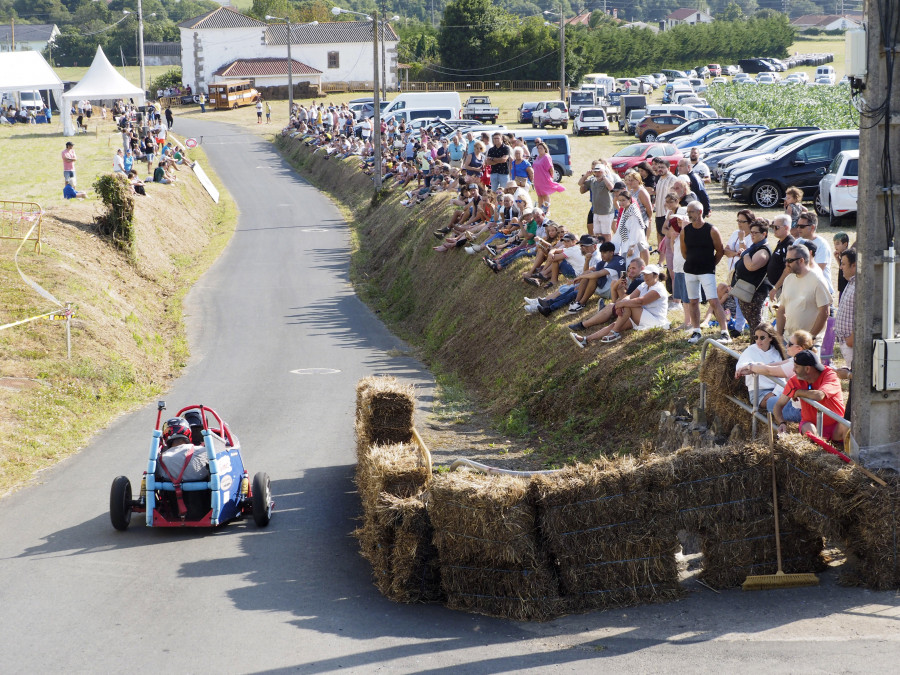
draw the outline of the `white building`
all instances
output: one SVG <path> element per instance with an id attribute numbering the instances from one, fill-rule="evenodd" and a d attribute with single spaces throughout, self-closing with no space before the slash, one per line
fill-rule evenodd
<path id="1" fill-rule="evenodd" d="M 699 10 L 687 8 L 681 8 L 670 13 L 665 20 L 665 28 L 669 29 L 677 25 L 695 25 L 701 23 L 712 23 L 715 19 L 707 13 Z"/>
<path id="2" fill-rule="evenodd" d="M 0 52 L 29 50 L 43 52 L 47 46 L 60 32 L 56 24 L 23 24 L 7 25 L 0 25 Z"/>
<path id="3" fill-rule="evenodd" d="M 283 24 L 268 24 L 240 13 L 229 7 L 223 6 L 203 15 L 180 23 L 183 82 L 190 85 L 194 91 L 204 90 L 209 83 L 228 79 L 233 72 L 264 72 L 265 82 L 259 81 L 260 86 L 281 86 L 287 84 L 287 26 Z M 295 25 L 291 25 L 291 59 L 304 68 L 297 72 L 297 65 L 292 66 L 294 84 L 305 81 L 312 84 L 337 82 L 356 83 L 371 83 L 373 79 L 373 35 L 371 21 L 346 21 Z M 388 89 L 395 89 L 397 84 L 397 36 L 387 23 L 384 29 L 384 52 L 386 63 L 382 70 L 385 74 Z M 240 68 L 224 68 L 235 62 L 240 62 Z M 276 64 L 281 64 L 283 72 L 274 72 Z"/>
<path id="4" fill-rule="evenodd" d="M 791 21 L 791 25 L 800 30 L 805 30 L 813 28 L 824 30 L 847 30 L 859 28 L 864 17 L 860 14 L 846 14 L 844 15 L 803 15 Z"/>

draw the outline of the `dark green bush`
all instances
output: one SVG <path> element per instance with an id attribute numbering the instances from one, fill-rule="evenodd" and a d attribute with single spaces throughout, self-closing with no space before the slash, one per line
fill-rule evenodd
<path id="1" fill-rule="evenodd" d="M 135 235 L 134 215 L 135 209 L 134 195 L 126 178 L 120 174 L 105 174 L 98 177 L 93 184 L 93 188 L 100 197 L 107 209 L 107 213 L 97 218 L 96 221 L 100 234 L 111 239 L 116 246 L 130 254 L 133 250 Z"/>

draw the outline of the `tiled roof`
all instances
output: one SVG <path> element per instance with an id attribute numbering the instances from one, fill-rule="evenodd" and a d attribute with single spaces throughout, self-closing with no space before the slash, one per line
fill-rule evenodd
<path id="1" fill-rule="evenodd" d="M 689 8 L 681 8 L 676 10 L 671 13 L 666 17 L 668 20 L 679 21 L 684 20 L 696 13 L 703 13 L 695 9 Z"/>
<path id="2" fill-rule="evenodd" d="M 147 56 L 180 56 L 182 52 L 181 43 L 179 42 L 144 42 L 144 54 Z"/>
<path id="3" fill-rule="evenodd" d="M 15 38 L 17 42 L 28 42 L 49 41 L 56 26 L 55 24 L 17 24 L 15 27 Z M 4 43 L 11 43 L 12 39 L 11 25 L 0 25 L 0 40 Z"/>
<path id="4" fill-rule="evenodd" d="M 847 13 L 842 16 L 837 14 L 831 15 L 803 15 L 791 21 L 791 24 L 795 26 L 824 26 L 839 20 L 843 18 L 856 23 L 860 23 L 863 19 L 862 14 L 855 14 Z"/>
<path id="5" fill-rule="evenodd" d="M 372 23 L 368 21 L 343 21 L 339 22 L 321 22 L 316 25 L 308 24 L 291 26 L 292 44 L 326 44 L 364 42 L 371 43 L 373 40 Z M 266 43 L 270 45 L 287 45 L 287 24 L 269 24 L 265 33 Z M 399 41 L 398 37 L 389 23 L 385 24 L 384 37 L 385 41 Z"/>
<path id="6" fill-rule="evenodd" d="M 284 58 L 258 58 L 254 59 L 239 59 L 222 66 L 213 73 L 214 76 L 229 77 L 241 77 L 239 78 L 284 75 L 288 75 L 288 60 Z M 290 59 L 293 63 L 291 70 L 293 74 L 302 75 L 311 75 L 322 74 L 322 71 L 313 68 L 294 59 Z"/>
<path id="7" fill-rule="evenodd" d="M 186 20 L 177 25 L 182 28 L 191 29 L 241 28 L 246 27 L 261 27 L 266 25 L 265 22 L 259 21 L 248 16 L 242 14 L 226 6 L 221 6 L 214 10 L 203 15 Z"/>

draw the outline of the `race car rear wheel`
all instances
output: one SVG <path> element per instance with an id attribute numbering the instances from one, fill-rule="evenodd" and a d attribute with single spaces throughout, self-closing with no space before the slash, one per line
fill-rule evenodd
<path id="1" fill-rule="evenodd" d="M 130 523 L 132 511 L 132 491 L 129 479 L 125 476 L 119 476 L 114 479 L 111 487 L 110 498 L 110 517 L 113 527 L 118 530 L 123 531 L 127 529 Z"/>
<path id="2" fill-rule="evenodd" d="M 267 526 L 271 518 L 272 504 L 270 484 L 270 480 L 268 476 L 265 472 L 258 472 L 254 477 L 252 487 L 252 512 L 254 520 L 257 526 L 262 527 Z"/>

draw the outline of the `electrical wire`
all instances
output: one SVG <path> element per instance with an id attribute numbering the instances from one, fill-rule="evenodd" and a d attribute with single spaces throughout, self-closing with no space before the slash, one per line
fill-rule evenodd
<path id="1" fill-rule="evenodd" d="M 526 50 L 515 56 L 509 59 L 487 66 L 468 69 L 464 69 L 445 67 L 440 67 L 446 71 L 457 71 L 461 73 L 475 72 L 476 71 L 485 70 L 511 62 L 537 49 L 537 44 L 536 46 Z"/>
<path id="2" fill-rule="evenodd" d="M 530 61 L 526 64 L 521 64 L 510 68 L 492 72 L 490 73 L 481 73 L 479 77 L 490 77 L 519 69 L 523 67 L 542 60 L 550 56 L 559 56 L 559 49 L 547 53 Z M 423 69 L 432 71 L 442 75 L 457 76 L 458 74 L 442 72 L 439 67 L 431 66 L 425 66 Z"/>

